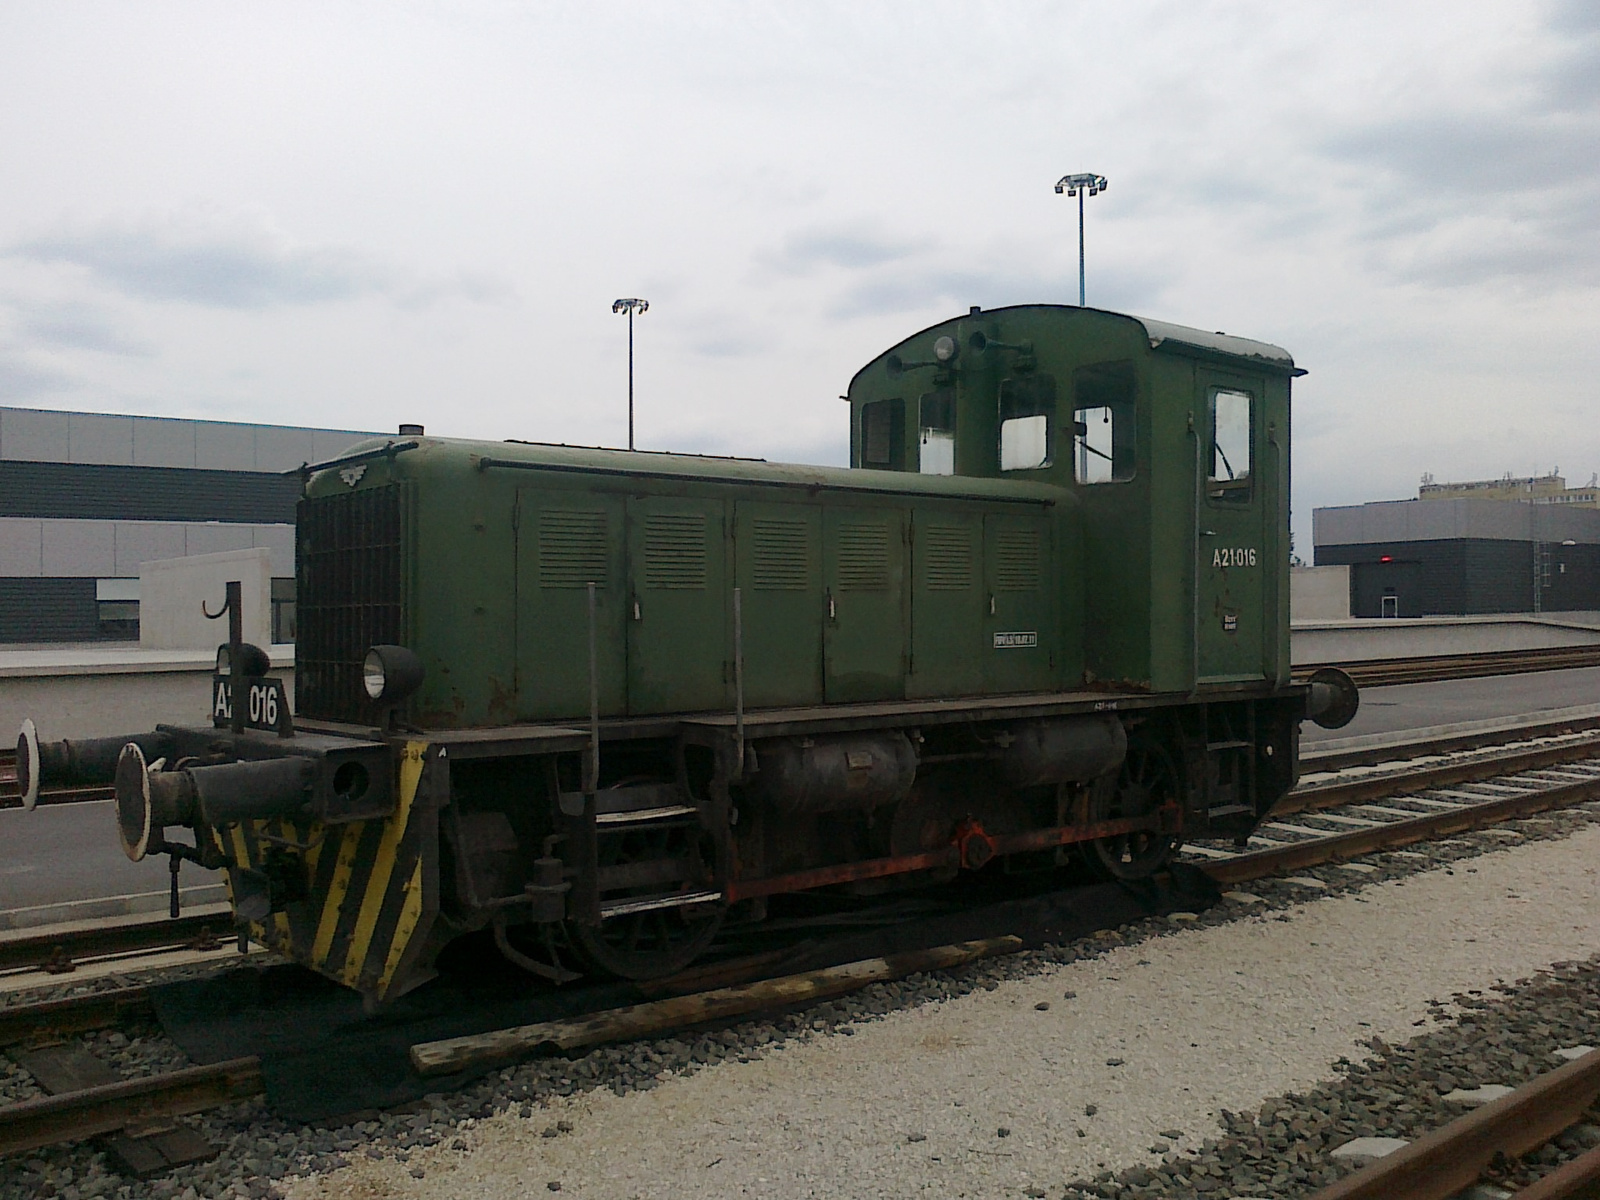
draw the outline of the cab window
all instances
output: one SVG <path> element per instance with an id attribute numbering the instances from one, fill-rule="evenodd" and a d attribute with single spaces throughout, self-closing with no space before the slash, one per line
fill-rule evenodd
<path id="1" fill-rule="evenodd" d="M 1001 471 L 1042 469 L 1052 464 L 1056 402 L 1054 377 L 1046 375 L 1030 375 L 1001 381 L 999 396 L 1000 436 L 999 454 Z"/>
<path id="2" fill-rule="evenodd" d="M 955 467 L 955 392 L 950 387 L 922 395 L 919 402 L 919 471 L 931 475 L 953 475 Z"/>
<path id="3" fill-rule="evenodd" d="M 1078 484 L 1098 484 L 1133 479 L 1136 468 L 1135 377 L 1132 361 L 1123 360 L 1084 366 L 1074 373 L 1074 420 L 1072 435 L 1074 478 Z"/>
<path id="4" fill-rule="evenodd" d="M 890 399 L 864 404 L 861 416 L 861 465 L 868 468 L 896 470 L 904 470 L 904 400 Z"/>
<path id="5" fill-rule="evenodd" d="M 1208 485 L 1209 496 L 1218 499 L 1244 501 L 1249 499 L 1252 462 L 1253 396 L 1247 391 L 1218 388 L 1210 391 L 1209 410 L 1212 451 Z"/>

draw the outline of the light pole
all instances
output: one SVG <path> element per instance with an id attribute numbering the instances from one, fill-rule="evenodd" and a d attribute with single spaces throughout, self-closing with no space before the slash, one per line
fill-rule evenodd
<path id="1" fill-rule="evenodd" d="M 633 319 L 636 312 L 641 315 L 649 309 L 649 301 L 638 298 L 621 298 L 613 302 L 613 313 L 626 313 L 628 317 L 628 448 L 631 452 L 634 448 L 634 372 Z"/>
<path id="2" fill-rule="evenodd" d="M 1065 193 L 1070 197 L 1079 198 L 1079 225 L 1080 307 L 1085 306 L 1084 203 L 1085 195 L 1094 196 L 1107 189 L 1106 177 L 1092 173 L 1083 173 L 1065 176 L 1057 182 L 1054 189 L 1057 194 Z"/>

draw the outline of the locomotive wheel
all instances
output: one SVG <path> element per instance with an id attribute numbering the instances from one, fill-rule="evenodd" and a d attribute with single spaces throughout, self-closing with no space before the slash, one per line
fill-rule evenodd
<path id="1" fill-rule="evenodd" d="M 627 980 L 646 980 L 669 975 L 683 969 L 707 949 L 722 926 L 726 906 L 717 902 L 678 907 L 665 907 L 614 916 L 594 926 L 570 922 L 567 930 L 575 947 L 593 969 Z M 599 864 L 602 868 L 683 859 L 690 848 L 687 842 L 700 836 L 701 830 L 680 825 L 637 829 L 602 835 L 599 841 Z M 663 893 L 657 885 L 608 891 L 601 896 L 604 904 Z M 696 890 L 691 884 L 684 884 L 682 891 Z"/>
<path id="2" fill-rule="evenodd" d="M 1130 740 L 1124 761 L 1113 788 L 1096 788 L 1088 801 L 1087 820 L 1091 822 L 1145 816 L 1180 800 L 1179 777 L 1168 754 L 1154 741 Z M 1143 831 L 1099 839 L 1085 844 L 1084 855 L 1092 871 L 1106 879 L 1135 880 L 1149 877 L 1169 863 L 1181 841 L 1180 835 Z"/>

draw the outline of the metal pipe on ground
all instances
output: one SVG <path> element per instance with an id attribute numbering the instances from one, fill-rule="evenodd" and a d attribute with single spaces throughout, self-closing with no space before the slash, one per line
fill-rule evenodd
<path id="1" fill-rule="evenodd" d="M 423 1076 L 446 1074 L 471 1066 L 509 1063 L 539 1052 L 568 1050 L 654 1034 L 668 1030 L 845 994 L 877 982 L 916 973 L 959 966 L 984 957 L 1012 953 L 1023 948 L 1021 938 L 1006 936 L 906 953 L 616 1009 L 586 1017 L 527 1025 L 481 1034 L 412 1045 L 409 1057 L 413 1066 Z"/>

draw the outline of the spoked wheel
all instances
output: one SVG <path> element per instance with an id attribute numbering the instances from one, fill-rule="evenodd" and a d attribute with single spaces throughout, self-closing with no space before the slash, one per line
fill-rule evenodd
<path id="1" fill-rule="evenodd" d="M 720 899 L 684 904 L 682 899 L 710 893 L 702 864 L 710 861 L 697 823 L 661 824 L 600 833 L 598 848 L 602 909 L 614 912 L 595 926 L 570 922 L 568 929 L 574 946 L 593 968 L 623 979 L 644 980 L 666 976 L 683 969 L 707 949 L 722 925 L 726 908 Z"/>
<path id="2" fill-rule="evenodd" d="M 1088 803 L 1087 819 L 1092 822 L 1146 816 L 1181 800 L 1178 775 L 1169 755 L 1156 743 L 1143 739 L 1131 739 L 1120 771 L 1113 787 L 1096 788 Z M 1085 856 L 1092 870 L 1108 879 L 1135 880 L 1149 877 L 1170 862 L 1181 842 L 1180 835 L 1147 830 L 1099 839 L 1085 844 Z"/>

